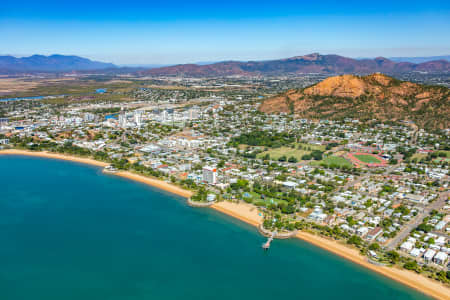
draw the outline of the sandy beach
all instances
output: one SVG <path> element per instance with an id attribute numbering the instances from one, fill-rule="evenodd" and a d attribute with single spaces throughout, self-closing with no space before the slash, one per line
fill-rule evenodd
<path id="1" fill-rule="evenodd" d="M 150 185 L 169 192 L 183 197 L 188 198 L 192 196 L 193 192 L 184 189 L 174 185 L 161 180 L 156 179 L 140 175 L 125 171 L 121 171 L 113 174 L 119 176 L 133 180 Z"/>
<path id="2" fill-rule="evenodd" d="M 380 266 L 375 265 L 368 262 L 366 257 L 361 255 L 358 250 L 350 248 L 345 245 L 339 243 L 307 232 L 298 232 L 296 237 L 324 249 L 351 261 L 380 274 L 417 290 L 434 298 L 439 299 L 446 300 L 450 299 L 450 289 L 436 281 L 423 276 L 411 271 L 399 269 L 394 267 Z"/>
<path id="3" fill-rule="evenodd" d="M 403 284 L 437 299 L 450 300 L 450 289 L 447 287 L 433 280 L 410 271 L 389 267 L 377 266 L 368 262 L 366 257 L 360 255 L 359 251 L 332 240 L 305 232 L 298 232 L 296 237 L 351 261 Z M 263 218 L 259 213 L 257 208 L 250 204 L 244 203 L 219 202 L 211 206 L 214 209 L 221 212 L 243 221 L 254 226 L 258 226 L 262 223 Z M 113 174 L 126 178 L 147 184 L 186 198 L 192 196 L 192 192 L 161 180 L 155 179 L 125 171 L 121 171 Z M 35 152 L 20 150 L 1 150 L 0 155 L 25 155 L 66 160 L 98 166 L 104 167 L 109 164 L 86 158 L 82 158 L 47 152 Z"/>
<path id="4" fill-rule="evenodd" d="M 61 154 L 54 153 L 48 152 L 37 152 L 22 150 L 10 149 L 6 149 L 8 150 L 0 150 L 0 155 L 22 155 L 39 157 L 56 159 L 72 161 L 87 164 L 103 167 L 107 166 L 108 164 L 106 163 L 91 159 L 87 158 L 82 158 L 73 156 L 69 156 Z"/>
<path id="5" fill-rule="evenodd" d="M 296 235 L 296 237 L 335 254 L 389 278 L 415 289 L 436 299 L 450 300 L 450 289 L 436 281 L 425 277 L 413 272 L 392 267 L 374 265 L 368 262 L 366 257 L 360 254 L 358 250 L 349 247 L 336 241 L 306 232 L 299 231 Z M 251 225 L 258 226 L 262 223 L 263 219 L 259 214 L 257 209 L 252 205 L 245 203 L 240 203 L 220 202 L 210 207 L 239 219 Z"/>
<path id="6" fill-rule="evenodd" d="M 231 216 L 239 219 L 251 225 L 255 226 L 259 226 L 263 221 L 263 217 L 259 215 L 258 209 L 254 206 L 250 204 L 244 203 L 236 203 L 224 201 L 225 202 L 218 202 L 209 207 Z"/>

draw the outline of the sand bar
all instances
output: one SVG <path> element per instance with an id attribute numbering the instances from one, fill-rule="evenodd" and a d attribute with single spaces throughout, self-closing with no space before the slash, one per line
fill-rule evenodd
<path id="1" fill-rule="evenodd" d="M 450 289 L 436 281 L 417 274 L 413 272 L 392 267 L 377 266 L 368 262 L 366 257 L 362 256 L 359 251 L 337 242 L 323 237 L 306 232 L 298 232 L 296 237 L 335 254 L 394 280 L 415 289 L 436 299 L 450 300 Z M 254 226 L 258 226 L 262 223 L 263 219 L 259 213 L 257 208 L 250 204 L 244 203 L 219 202 L 210 207 Z M 150 185 L 186 198 L 192 196 L 192 192 L 163 181 L 125 171 L 121 171 L 113 174 Z M 34 152 L 28 151 L 11 149 L 13 150 L 1 150 L 0 155 L 25 155 L 66 160 L 98 166 L 103 167 L 107 166 L 107 163 L 102 162 L 87 158 L 82 158 L 47 152 Z"/>

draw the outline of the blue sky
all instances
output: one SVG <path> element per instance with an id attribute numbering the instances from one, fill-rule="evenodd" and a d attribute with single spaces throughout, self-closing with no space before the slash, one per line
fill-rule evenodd
<path id="1" fill-rule="evenodd" d="M 450 54 L 450 1 L 383 1 L 283 1 L 234 1 L 141 1 L 127 0 L 116 4 L 110 1 L 45 1 L 20 1 L 2 0 L 0 4 L 0 54 L 8 54 L 21 56 L 33 54 L 72 54 L 119 64 L 166 64 L 204 61 L 268 59 L 294 56 L 317 52 L 325 54 L 333 53 L 353 57 L 398 56 L 425 56 Z"/>

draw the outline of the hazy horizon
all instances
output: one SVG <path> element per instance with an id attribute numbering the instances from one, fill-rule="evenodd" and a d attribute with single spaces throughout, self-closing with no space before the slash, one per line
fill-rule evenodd
<path id="1" fill-rule="evenodd" d="M 6 54 L 0 53 L 0 56 L 12 56 L 17 58 L 21 58 L 28 57 L 35 55 L 40 55 L 49 56 L 56 55 L 73 56 L 77 56 L 85 58 L 96 61 L 107 63 L 112 63 L 119 67 L 156 67 L 171 66 L 181 64 L 193 64 L 204 65 L 218 63 L 226 61 L 264 61 L 277 60 L 284 59 L 289 57 L 277 57 L 266 59 L 257 60 L 259 59 L 241 60 L 231 58 L 222 60 L 214 61 L 193 61 L 177 63 L 157 64 L 159 63 L 116 63 L 109 61 L 104 61 L 96 59 L 91 57 L 74 54 L 68 54 L 54 53 L 46 54 L 36 53 L 24 55 Z M 440 54 L 442 55 L 418 56 L 400 56 L 384 57 L 389 59 L 410 58 L 412 59 L 417 58 L 450 57 L 450 54 Z M 338 55 L 347 57 L 359 60 L 364 59 L 373 59 L 381 56 L 365 57 L 353 57 L 342 55 L 335 53 L 318 53 L 324 55 Z M 305 53 L 303 54 L 295 55 L 290 57 L 307 55 L 314 53 Z"/>
<path id="2" fill-rule="evenodd" d="M 119 65 L 153 64 L 166 65 L 173 64 L 231 60 L 266 60 L 303 55 L 312 53 L 333 54 L 356 58 L 367 57 L 412 57 L 445 55 L 450 52 L 450 3 L 446 1 L 430 0 L 424 6 L 422 1 L 382 1 L 374 5 L 353 1 L 338 3 L 327 0 L 319 4 L 301 1 L 230 1 L 225 4 L 202 1 L 189 2 L 175 1 L 168 4 L 154 1 L 130 1 L 116 5 L 103 1 L 90 2 L 82 0 L 74 4 L 45 0 L 40 2 L 26 1 L 19 3 L 7 0 L 0 11 L 0 34 L 2 38 L 0 53 L 21 56 L 36 54 L 48 55 L 52 54 L 75 55 Z"/>

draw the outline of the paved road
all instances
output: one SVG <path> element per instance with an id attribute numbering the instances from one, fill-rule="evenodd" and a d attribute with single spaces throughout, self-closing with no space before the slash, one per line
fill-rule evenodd
<path id="1" fill-rule="evenodd" d="M 418 131 L 419 129 L 417 125 L 413 124 L 411 124 L 411 128 L 412 127 L 414 131 L 412 135 L 411 145 L 416 145 L 418 136 Z"/>
<path id="2" fill-rule="evenodd" d="M 443 238 L 449 239 L 449 235 L 445 233 L 437 231 L 431 231 L 431 233 L 436 234 L 434 235 L 445 237 Z"/>
<path id="3" fill-rule="evenodd" d="M 429 215 L 432 210 L 438 210 L 442 208 L 445 204 L 449 196 L 449 191 L 440 194 L 439 198 L 431 203 L 420 212 L 417 215 L 414 219 L 413 219 L 405 226 L 402 229 L 387 245 L 388 250 L 392 250 L 396 248 L 403 240 L 409 236 L 410 232 L 423 222 L 423 219 Z"/>
<path id="4" fill-rule="evenodd" d="M 374 174 L 371 173 L 365 173 L 363 174 L 353 181 L 348 182 L 344 185 L 343 189 L 346 190 L 352 186 L 368 178 Z M 394 169 L 398 167 L 398 165 L 388 165 L 385 169 L 384 173 L 382 174 L 387 175 L 394 170 Z"/>

